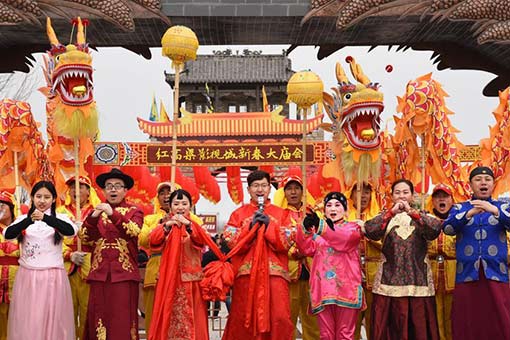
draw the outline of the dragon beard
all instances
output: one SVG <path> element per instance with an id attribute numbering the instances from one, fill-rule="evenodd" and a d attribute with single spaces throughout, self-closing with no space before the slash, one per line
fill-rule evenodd
<path id="1" fill-rule="evenodd" d="M 55 130 L 58 134 L 70 139 L 81 138 L 95 138 L 98 132 L 98 123 L 99 117 L 95 102 L 89 104 L 84 106 L 70 106 L 65 104 L 61 101 L 59 101 L 56 106 L 55 110 L 52 115 L 55 128 Z"/>
<path id="2" fill-rule="evenodd" d="M 343 151 L 340 155 L 342 169 L 346 185 L 350 187 L 356 182 L 373 182 L 379 180 L 380 174 L 381 159 L 378 155 L 380 150 L 374 150 L 370 152 L 365 152 L 354 148 L 348 143 L 346 138 L 342 135 L 341 139 L 344 146 Z"/>

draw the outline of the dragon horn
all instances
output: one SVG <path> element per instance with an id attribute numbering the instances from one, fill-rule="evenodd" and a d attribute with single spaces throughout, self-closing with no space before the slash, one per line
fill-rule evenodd
<path id="1" fill-rule="evenodd" d="M 56 46 L 60 45 L 60 43 L 51 25 L 51 21 L 50 17 L 47 17 L 47 21 L 46 25 L 47 31 L 47 35 L 51 44 L 52 45 Z"/>
<path id="2" fill-rule="evenodd" d="M 336 77 L 338 82 L 341 83 L 349 83 L 349 81 L 340 63 L 337 62 L 336 65 Z"/>
<path id="3" fill-rule="evenodd" d="M 350 65 L 351 72 L 357 81 L 366 86 L 370 83 L 370 79 L 364 74 L 362 69 L 360 65 L 356 63 L 355 59 L 351 57 L 349 61 Z"/>
<path id="4" fill-rule="evenodd" d="M 77 35 L 76 37 L 77 41 L 77 45 L 81 45 L 85 44 L 85 38 L 83 25 L 80 17 L 77 18 L 78 22 Z"/>

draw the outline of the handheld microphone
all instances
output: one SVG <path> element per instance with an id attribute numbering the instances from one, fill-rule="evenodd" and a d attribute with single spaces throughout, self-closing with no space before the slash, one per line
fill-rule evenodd
<path id="1" fill-rule="evenodd" d="M 257 196 L 258 210 L 261 212 L 265 211 L 264 210 L 264 205 L 265 201 L 264 196 Z"/>

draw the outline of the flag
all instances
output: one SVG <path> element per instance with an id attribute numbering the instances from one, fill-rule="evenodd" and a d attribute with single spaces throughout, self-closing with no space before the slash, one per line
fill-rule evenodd
<path id="1" fill-rule="evenodd" d="M 206 113 L 210 113 L 214 112 L 214 108 L 212 102 L 212 101 L 209 94 L 210 93 L 207 81 L 205 84 L 206 93 L 205 96 L 207 101 L 206 108 Z"/>
<path id="2" fill-rule="evenodd" d="M 153 95 L 153 99 L 152 103 L 151 108 L 149 119 L 151 121 L 158 121 L 158 115 L 156 101 L 154 93 Z"/>
<path id="3" fill-rule="evenodd" d="M 269 112 L 269 107 L 266 93 L 264 84 L 262 87 L 262 92 L 263 108 L 263 112 Z"/>
<path id="4" fill-rule="evenodd" d="M 162 100 L 160 100 L 160 109 L 159 122 L 168 122 L 170 121 L 166 110 Z"/>

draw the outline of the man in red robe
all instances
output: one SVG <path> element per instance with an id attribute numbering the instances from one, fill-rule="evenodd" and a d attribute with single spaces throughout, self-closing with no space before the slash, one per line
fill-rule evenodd
<path id="1" fill-rule="evenodd" d="M 253 237 L 245 246 L 232 257 L 232 262 L 236 275 L 233 286 L 231 309 L 222 340 L 247 340 L 251 339 L 264 340 L 291 340 L 294 330 L 290 317 L 289 294 L 288 282 L 289 282 L 287 253 L 290 246 L 291 232 L 288 214 L 282 209 L 270 203 L 268 196 L 271 189 L 269 173 L 262 171 L 254 171 L 247 178 L 250 203 L 243 205 L 232 213 L 225 229 L 224 235 L 231 250 L 246 237 Z M 258 228 L 257 233 L 249 233 L 252 228 Z"/>
<path id="2" fill-rule="evenodd" d="M 138 207 L 125 201 L 126 192 L 133 187 L 134 182 L 132 178 L 114 167 L 110 172 L 101 174 L 96 178 L 96 182 L 104 191 L 107 202 L 98 204 L 85 220 L 83 226 L 84 241 L 91 240 L 94 244 L 90 272 L 87 280 L 90 284 L 90 292 L 87 318 L 84 335 L 84 340 L 138 340 L 138 317 L 137 313 L 140 276 L 137 263 L 137 238 L 143 223 L 143 212 Z"/>

